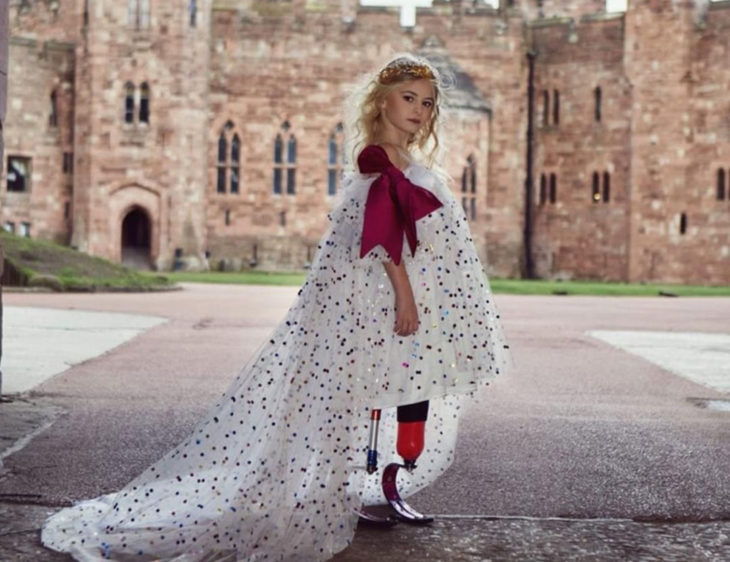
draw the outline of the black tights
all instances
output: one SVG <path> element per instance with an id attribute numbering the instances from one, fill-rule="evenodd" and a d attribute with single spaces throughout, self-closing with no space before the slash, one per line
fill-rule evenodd
<path id="1" fill-rule="evenodd" d="M 411 422 L 426 421 L 428 416 L 429 401 L 425 401 L 406 405 L 398 406 L 397 411 L 397 422 Z"/>

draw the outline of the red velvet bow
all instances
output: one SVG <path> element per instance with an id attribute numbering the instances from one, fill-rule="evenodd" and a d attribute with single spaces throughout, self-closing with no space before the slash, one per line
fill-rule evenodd
<path id="1" fill-rule="evenodd" d="M 406 178 L 401 170 L 391 163 L 385 150 L 381 146 L 369 145 L 360 154 L 358 158 L 359 169 L 363 174 L 376 173 L 381 174 L 370 186 L 365 208 L 360 257 L 364 256 L 377 245 L 382 245 L 396 265 L 400 264 L 404 231 L 413 256 L 417 245 L 416 221 L 443 206 L 434 194 L 422 187 L 415 185 Z"/>

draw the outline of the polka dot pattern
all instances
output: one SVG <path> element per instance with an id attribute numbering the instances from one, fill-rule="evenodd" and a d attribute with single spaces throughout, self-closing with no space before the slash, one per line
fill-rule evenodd
<path id="1" fill-rule="evenodd" d="M 465 397 L 503 371 L 509 359 L 498 316 L 460 204 L 435 174 L 420 165 L 411 165 L 405 173 L 414 183 L 432 191 L 445 205 L 417 222 L 419 243 L 414 257 L 406 248 L 403 257 L 419 310 L 420 328 L 407 338 L 394 334 L 394 294 L 382 262 L 388 259 L 381 246 L 359 259 L 364 206 L 372 176 L 349 175 L 329 215 L 329 228 L 320 243 L 309 274 L 289 312 L 237 376 L 230 387 L 190 436 L 118 492 L 79 503 L 48 518 L 41 539 L 48 548 L 70 553 L 79 560 L 159 560 L 187 562 L 217 559 L 259 561 L 314 561 L 327 559 L 351 543 L 360 504 L 383 502 L 378 474 L 368 476 L 364 470 L 371 407 L 384 408 L 380 434 L 381 470 L 388 462 L 401 462 L 395 451 L 396 419 L 394 406 L 431 399 L 425 449 L 412 476 L 400 470 L 402 495 L 406 496 L 434 481 L 452 462 L 458 419 Z"/>

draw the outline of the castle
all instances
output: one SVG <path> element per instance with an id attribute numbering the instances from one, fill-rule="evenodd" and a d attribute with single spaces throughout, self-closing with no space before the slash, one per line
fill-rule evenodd
<path id="1" fill-rule="evenodd" d="M 0 223 L 18 234 L 59 241 L 94 255 L 156 267 L 305 268 L 326 226 L 326 213 L 339 187 L 343 151 L 342 102 L 360 77 L 397 52 L 416 52 L 435 59 L 457 78 L 449 110 L 447 168 L 481 254 L 491 275 L 730 285 L 730 0 L 630 0 L 626 12 L 606 13 L 603 0 L 502 0 L 496 9 L 483 1 L 229 0 L 10 0 L 8 115 L 4 127 L 5 151 L 0 189 Z"/>

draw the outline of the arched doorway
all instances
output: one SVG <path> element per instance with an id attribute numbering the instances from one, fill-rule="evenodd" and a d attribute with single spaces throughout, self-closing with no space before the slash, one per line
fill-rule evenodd
<path id="1" fill-rule="evenodd" d="M 130 267 L 147 270 L 151 269 L 151 222 L 149 216 L 145 210 L 139 207 L 133 207 L 126 215 L 122 222 L 122 234 L 121 238 L 122 246 L 122 263 Z"/>

